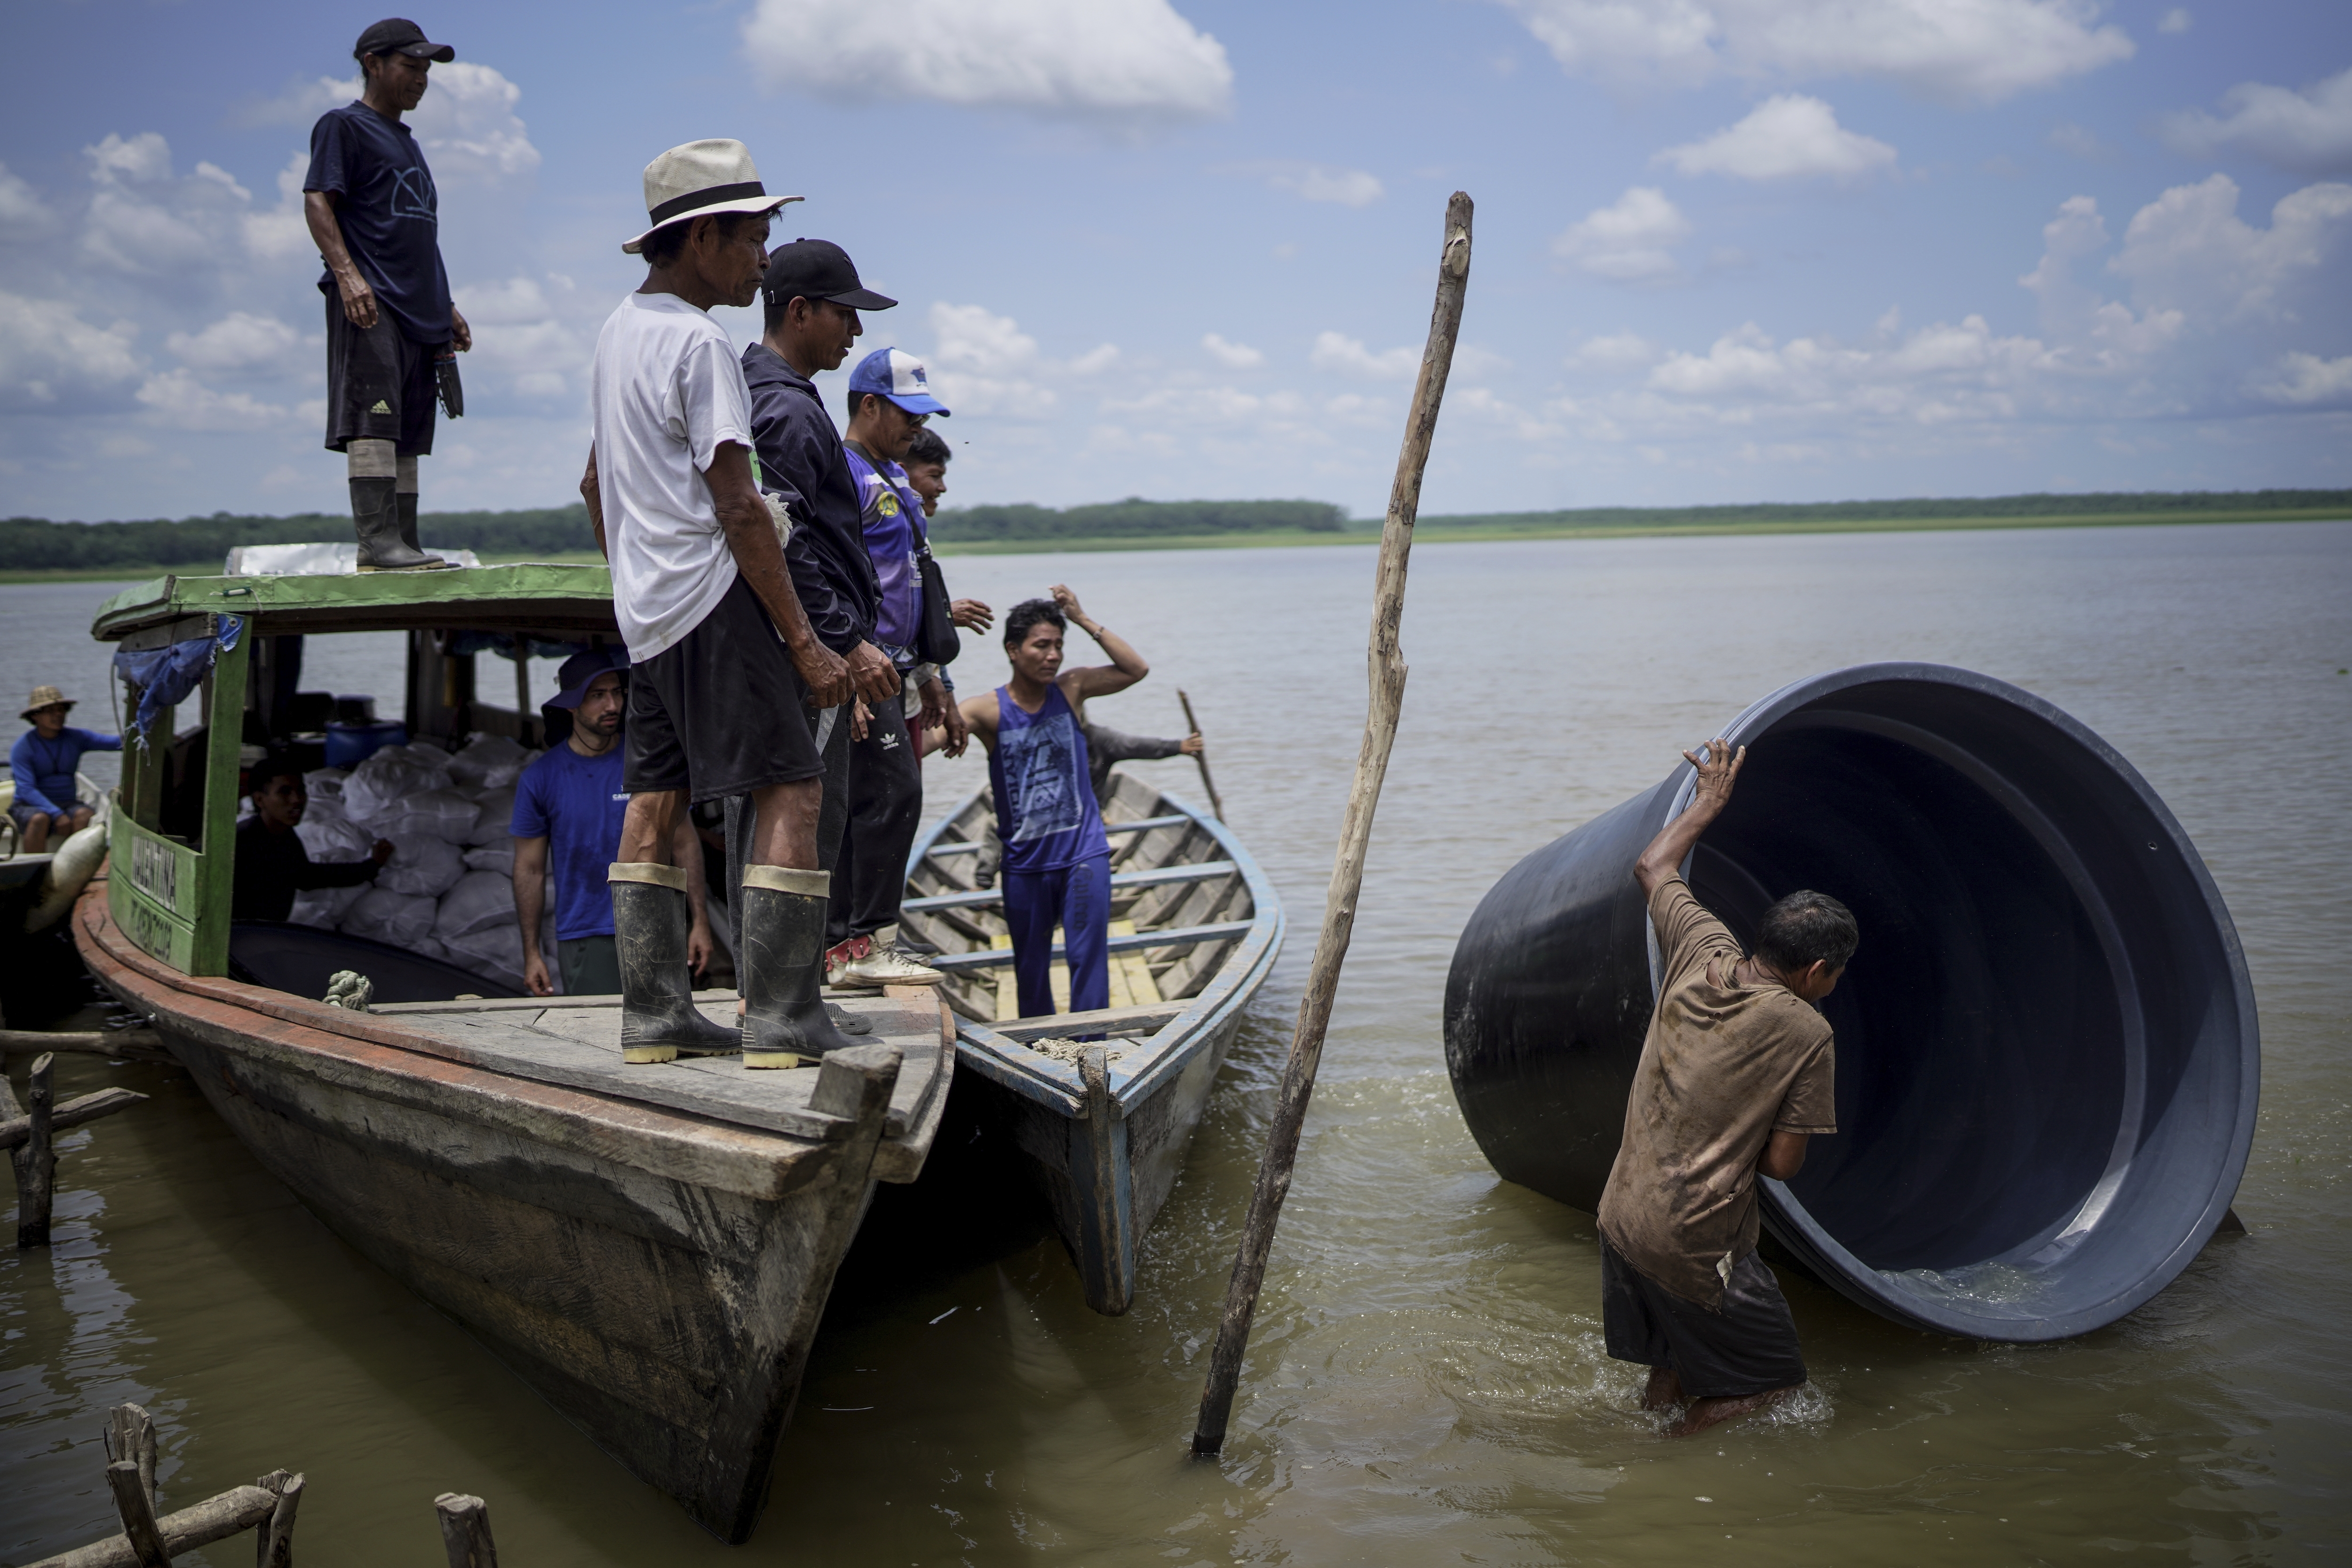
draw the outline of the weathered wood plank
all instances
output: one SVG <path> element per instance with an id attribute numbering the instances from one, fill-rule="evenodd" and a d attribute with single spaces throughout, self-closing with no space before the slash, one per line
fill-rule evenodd
<path id="1" fill-rule="evenodd" d="M 1192 1005 L 1189 999 L 1177 1000 L 1020 1019 L 997 1021 L 988 1026 L 997 1036 L 1022 1041 L 1053 1037 L 1073 1037 L 1094 1034 L 1128 1034 L 1155 1031 Z"/>
<path id="2" fill-rule="evenodd" d="M 148 1095 L 118 1087 L 111 1087 L 76 1098 L 54 1108 L 50 1114 L 48 1125 L 51 1135 L 99 1119 L 149 1099 Z M 0 1150 L 16 1150 L 26 1144 L 31 1135 L 31 1118 L 20 1117 L 0 1121 Z"/>
<path id="3" fill-rule="evenodd" d="M 1139 931 L 1129 936 L 1113 936 L 1107 941 L 1107 949 L 1114 952 L 1148 950 L 1225 941 L 1246 935 L 1255 927 L 1253 921 L 1236 921 L 1185 928 Z M 950 973 L 1009 965 L 1014 961 L 1011 949 L 1004 949 L 933 955 L 925 961 L 931 967 Z M 1056 943 L 1052 951 L 1055 958 L 1066 958 L 1066 944 Z"/>
<path id="4" fill-rule="evenodd" d="M 1113 893 L 1175 883 L 1210 879 L 1234 872 L 1236 865 L 1227 858 L 1115 874 L 1111 881 Z M 900 908 L 902 912 L 992 907 L 1002 904 L 1002 889 L 990 889 L 903 900 Z"/>
<path id="5" fill-rule="evenodd" d="M 251 1528 L 270 1516 L 278 1505 L 278 1497 L 259 1487 L 239 1487 L 156 1521 L 166 1561 Z M 129 1539 L 118 1536 L 29 1564 L 26 1568 L 141 1568 L 141 1561 Z"/>
<path id="6" fill-rule="evenodd" d="M 0 1029 L 0 1055 L 46 1051 L 100 1056 L 121 1059 L 168 1060 L 168 1054 L 160 1037 L 152 1028 L 130 1028 L 115 1031 L 29 1031 Z"/>

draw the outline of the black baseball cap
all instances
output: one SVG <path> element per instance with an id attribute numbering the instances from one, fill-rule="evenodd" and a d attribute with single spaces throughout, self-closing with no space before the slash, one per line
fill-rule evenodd
<path id="1" fill-rule="evenodd" d="M 801 238 L 772 250 L 761 287 L 769 305 L 783 305 L 797 297 L 824 300 L 856 310 L 879 310 L 893 308 L 898 300 L 864 288 L 850 257 L 838 245 L 824 240 Z"/>
<path id="2" fill-rule="evenodd" d="M 373 25 L 362 34 L 354 48 L 354 58 L 373 55 L 399 53 L 443 63 L 454 61 L 455 52 L 453 47 L 429 42 L 423 31 L 415 22 L 403 18 L 388 18 Z"/>

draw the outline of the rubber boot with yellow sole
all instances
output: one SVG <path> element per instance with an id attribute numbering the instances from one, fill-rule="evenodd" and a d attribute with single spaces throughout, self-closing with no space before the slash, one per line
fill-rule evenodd
<path id="1" fill-rule="evenodd" d="M 664 864 L 612 863 L 608 874 L 623 992 L 622 1043 L 625 1064 L 646 1065 L 671 1061 L 680 1055 L 730 1054 L 740 1047 L 736 1033 L 704 1017 L 693 1002 L 688 955 L 690 920 L 686 871 Z"/>
<path id="2" fill-rule="evenodd" d="M 783 1068 L 816 1064 L 824 1054 L 856 1043 L 833 1026 L 821 997 L 830 878 L 827 872 L 752 865 L 745 868 L 740 902 L 739 967 L 746 1004 L 742 1039 L 746 1068 Z"/>

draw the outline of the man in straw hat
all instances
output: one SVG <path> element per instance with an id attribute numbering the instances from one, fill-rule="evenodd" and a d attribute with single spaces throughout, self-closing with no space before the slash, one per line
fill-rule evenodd
<path id="1" fill-rule="evenodd" d="M 422 101 L 432 63 L 454 60 L 452 47 L 429 41 L 415 22 L 391 17 L 365 29 L 352 50 L 363 71 L 362 97 L 322 115 L 313 127 L 304 199 L 306 222 L 326 267 L 318 287 L 325 296 L 328 358 L 326 447 L 345 455 L 361 571 L 439 569 L 449 563 L 417 547 L 418 458 L 432 452 L 436 384 L 445 387 L 453 418 L 461 411 L 454 353 L 471 349 L 470 329 L 454 306 L 437 241 L 437 192 L 417 141 L 401 117 Z"/>
<path id="2" fill-rule="evenodd" d="M 74 703 L 54 684 L 34 687 L 21 718 L 35 727 L 16 740 L 10 757 L 15 789 L 10 812 L 26 853 L 44 853 L 53 834 L 60 837 L 89 826 L 94 807 L 77 799 L 77 771 L 83 753 L 92 751 L 121 751 L 122 738 L 67 725 L 66 721 Z"/>
<path id="3" fill-rule="evenodd" d="M 760 291 L 770 217 L 789 197 L 768 196 L 745 146 L 723 138 L 691 142 L 661 154 L 644 172 L 649 228 L 623 246 L 647 261 L 647 279 L 612 313 L 600 334 L 590 384 L 593 443 L 581 489 L 613 573 L 614 610 L 632 659 L 624 779 L 630 796 L 611 881 L 624 1004 L 624 1059 L 653 1063 L 687 1049 L 729 1048 L 690 1001 L 688 872 L 674 862 L 677 816 L 692 803 L 749 794 L 758 822 L 737 905 L 745 1066 L 791 1068 L 849 1043 L 825 1016 L 819 993 L 829 885 L 816 855 L 823 766 L 806 712 L 844 703 L 852 692 L 848 665 L 813 633 L 786 565 L 776 520 L 754 480 L 750 395 L 728 334 L 706 314 L 714 304 L 750 305 Z"/>

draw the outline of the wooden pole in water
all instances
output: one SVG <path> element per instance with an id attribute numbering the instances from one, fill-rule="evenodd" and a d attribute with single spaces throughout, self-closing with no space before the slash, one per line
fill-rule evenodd
<path id="1" fill-rule="evenodd" d="M 1351 931 L 1373 816 L 1396 729 L 1407 672 L 1398 642 L 1409 552 L 1423 479 L 1461 320 L 1470 259 L 1473 202 L 1457 191 L 1448 205 L 1433 312 L 1383 529 L 1368 656 L 1370 694 L 1367 721 L 1320 931 L 1265 1151 L 1254 1191 L 1209 1368 L 1192 1448 L 1196 1458 L 1214 1457 L 1222 1447 L 1279 1212 L 1288 1191 L 1302 1128 Z"/>
<path id="2" fill-rule="evenodd" d="M 1221 800 L 1213 781 L 1204 751 L 1195 758 L 1213 808 L 1213 813 L 1220 823 L 1223 821 Z M 1200 728 L 1187 693 L 1180 688 L 1178 693 L 1187 721 L 1189 731 L 1193 734 L 1201 734 Z"/>
<path id="3" fill-rule="evenodd" d="M 449 1568 L 497 1568 L 497 1555 L 490 1531 L 485 1500 L 478 1497 L 446 1492 L 435 1499 Z"/>
<path id="4" fill-rule="evenodd" d="M 20 1249 L 48 1246 L 56 1157 L 52 1143 L 53 1086 L 52 1082 L 53 1055 L 45 1053 L 34 1061 L 29 1078 L 26 1127 L 24 1143 L 11 1152 L 18 1190 L 17 1245 Z"/>

